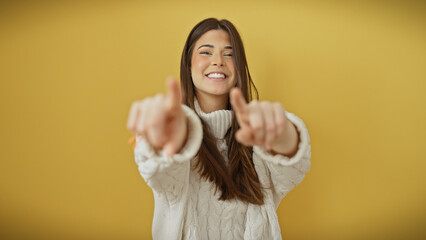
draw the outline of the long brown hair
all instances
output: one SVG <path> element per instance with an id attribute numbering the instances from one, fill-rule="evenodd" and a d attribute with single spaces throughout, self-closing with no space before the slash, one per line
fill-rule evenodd
<path id="1" fill-rule="evenodd" d="M 199 151 L 197 161 L 195 167 L 199 172 L 201 177 L 215 184 L 216 190 L 220 189 L 221 193 L 220 200 L 238 199 L 245 202 L 260 205 L 264 203 L 262 190 L 260 182 L 252 160 L 253 151 L 251 147 L 246 147 L 235 140 L 235 132 L 240 128 L 233 111 L 232 123 L 225 136 L 228 147 L 228 167 L 225 160 L 219 151 L 216 144 L 216 139 L 208 128 L 206 123 L 201 119 L 203 126 L 203 141 Z M 191 31 L 187 39 L 182 53 L 180 77 L 183 103 L 191 108 L 195 111 L 194 101 L 196 90 L 191 77 L 191 61 L 193 49 L 196 42 L 203 34 L 211 30 L 224 30 L 229 34 L 233 51 L 233 59 L 236 70 L 237 87 L 241 89 L 244 97 L 247 102 L 252 101 L 252 90 L 258 100 L 258 93 L 250 75 L 246 59 L 245 52 L 241 38 L 237 30 L 233 24 L 226 19 L 220 20 L 213 18 L 208 18 L 198 23 Z M 232 111 L 232 107 L 228 99 L 228 109 Z"/>

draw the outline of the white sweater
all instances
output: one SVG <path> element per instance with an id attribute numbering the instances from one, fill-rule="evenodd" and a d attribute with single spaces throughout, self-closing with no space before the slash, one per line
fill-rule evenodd
<path id="1" fill-rule="evenodd" d="M 197 171 L 193 171 L 191 167 L 195 162 L 195 157 L 201 145 L 203 132 L 200 117 L 208 124 L 217 141 L 218 148 L 227 160 L 227 147 L 226 142 L 223 138 L 231 124 L 232 118 L 232 112 L 228 110 L 220 110 L 207 114 L 202 112 L 196 100 L 195 105 L 198 116 L 191 108 L 181 105 L 189 121 L 189 129 L 187 142 L 180 152 L 169 158 L 161 151 L 155 153 L 150 145 L 140 138 L 136 138 L 135 159 L 142 176 L 153 191 L 155 200 L 155 206 L 152 230 L 153 238 L 169 240 L 176 239 L 281 239 L 281 235 L 276 210 L 280 202 L 288 192 L 300 183 L 310 168 L 310 141 L 308 133 L 303 121 L 293 114 L 286 112 L 286 116 L 296 127 L 300 136 L 297 154 L 291 158 L 280 155 L 271 155 L 261 146 L 253 146 L 253 161 L 261 184 L 264 189 L 264 205 L 247 204 L 238 200 L 224 201 L 218 200 L 220 190 L 215 194 L 215 185 L 202 179 Z"/>

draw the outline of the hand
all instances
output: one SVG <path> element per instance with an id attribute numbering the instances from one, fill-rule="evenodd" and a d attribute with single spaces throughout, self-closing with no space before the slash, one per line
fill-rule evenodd
<path id="1" fill-rule="evenodd" d="M 233 88 L 230 93 L 230 101 L 236 115 L 240 128 L 235 135 L 237 141 L 247 146 L 255 146 L 253 145 L 264 146 L 269 151 L 285 154 L 293 154 L 297 149 L 298 136 L 295 127 L 286 117 L 284 107 L 278 102 L 273 103 L 266 101 L 262 101 L 260 102 L 255 100 L 247 104 L 239 88 Z"/>
<path id="2" fill-rule="evenodd" d="M 181 103 L 180 92 L 177 81 L 174 77 L 169 77 L 166 82 L 166 86 L 168 90 L 168 95 L 158 94 L 152 98 L 146 98 L 142 100 L 134 102 L 131 107 L 127 123 L 127 128 L 135 134 L 142 137 L 144 139 L 156 149 L 163 149 L 169 157 L 180 150 L 186 141 L 187 129 L 186 117 L 181 107 Z"/>

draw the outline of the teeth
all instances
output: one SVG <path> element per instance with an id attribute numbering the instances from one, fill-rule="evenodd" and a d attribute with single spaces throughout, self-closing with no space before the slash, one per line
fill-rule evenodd
<path id="1" fill-rule="evenodd" d="M 216 73 L 211 73 L 213 74 L 209 74 L 208 77 L 211 78 L 225 78 L 225 75 L 224 74 Z"/>

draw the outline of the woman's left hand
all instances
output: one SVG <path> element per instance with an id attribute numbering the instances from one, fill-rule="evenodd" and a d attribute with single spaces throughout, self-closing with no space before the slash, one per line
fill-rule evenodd
<path id="1" fill-rule="evenodd" d="M 282 104 L 278 102 L 259 101 L 254 100 L 247 104 L 239 88 L 233 88 L 230 93 L 230 101 L 236 115 L 240 128 L 235 135 L 237 141 L 247 146 L 252 146 L 256 145 L 263 146 L 269 151 L 286 155 L 294 155 L 297 151 L 298 135 L 295 127 L 287 118 L 285 114 L 285 110 Z"/>

